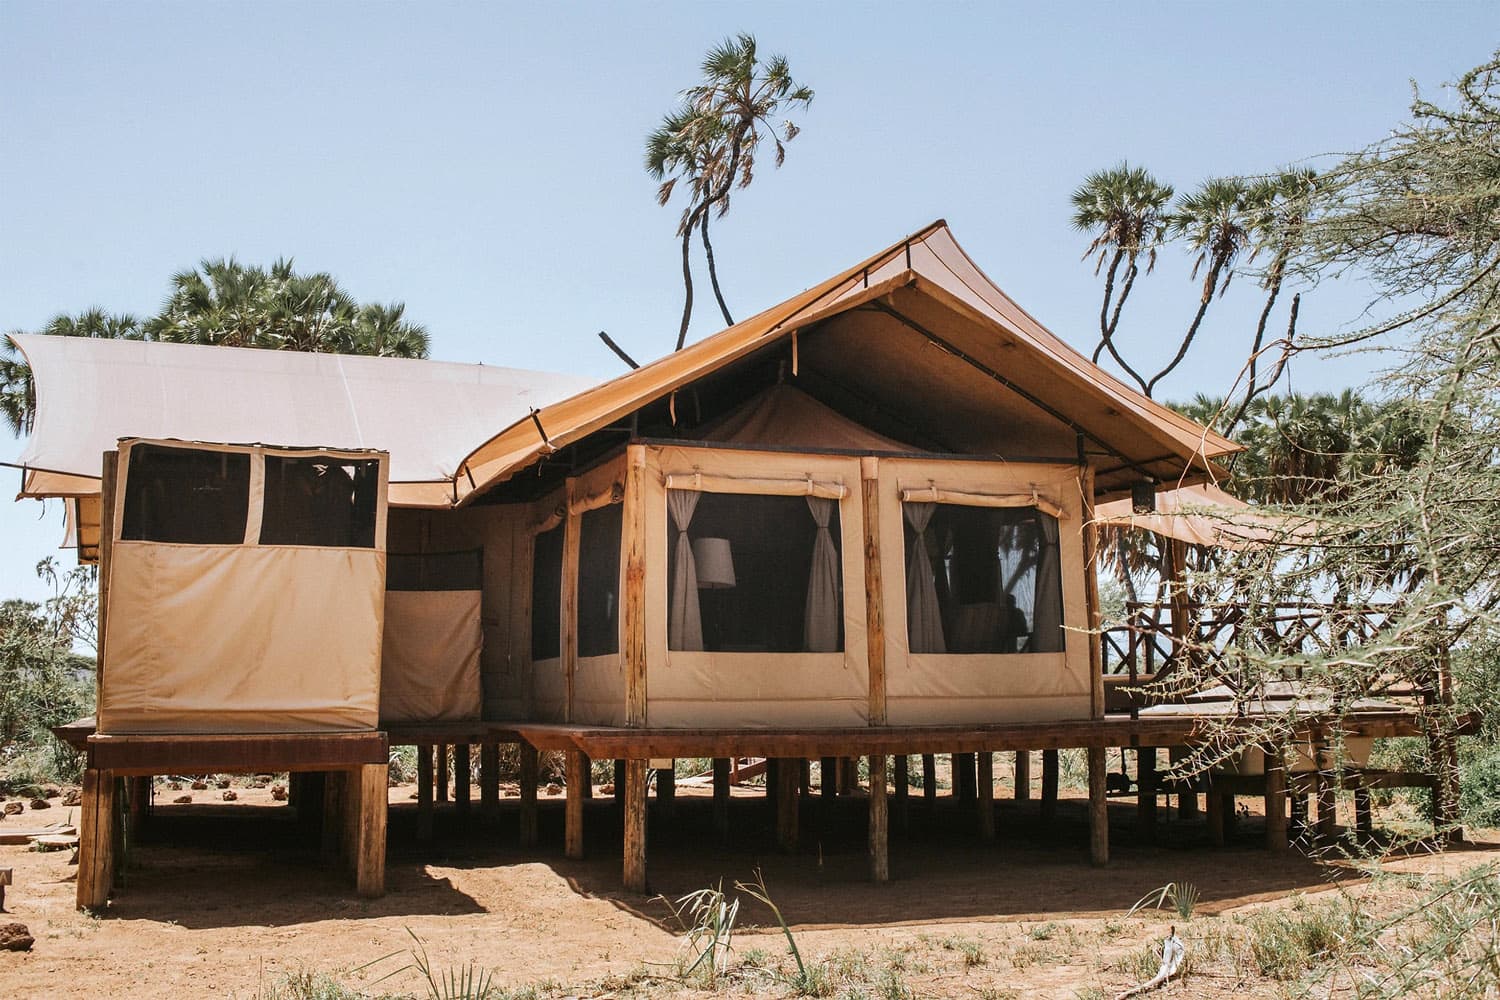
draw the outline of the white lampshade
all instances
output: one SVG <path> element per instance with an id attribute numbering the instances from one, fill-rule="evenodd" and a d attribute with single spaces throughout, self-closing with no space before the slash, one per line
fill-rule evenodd
<path id="1" fill-rule="evenodd" d="M 736 580 L 730 542 L 727 538 L 703 537 L 692 540 L 692 547 L 697 574 L 698 588 L 703 589 L 728 589 L 736 586 Z"/>

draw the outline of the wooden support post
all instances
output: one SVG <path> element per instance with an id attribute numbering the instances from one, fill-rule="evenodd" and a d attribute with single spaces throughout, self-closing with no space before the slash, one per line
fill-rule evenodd
<path id="1" fill-rule="evenodd" d="M 297 821 L 309 831 L 318 829 L 322 823 L 326 784 L 326 775 L 322 772 L 302 772 L 299 795 L 296 805 Z"/>
<path id="2" fill-rule="evenodd" d="M 583 792 L 585 800 L 592 800 L 594 796 L 593 773 L 593 759 L 585 753 L 583 757 L 584 773 L 584 779 Z"/>
<path id="3" fill-rule="evenodd" d="M 1310 797 L 1299 791 L 1294 791 L 1289 796 L 1290 817 L 1289 826 L 1289 836 L 1295 840 L 1301 840 L 1307 837 L 1310 830 L 1309 818 L 1310 812 Z"/>
<path id="4" fill-rule="evenodd" d="M 885 757 L 881 755 L 871 755 L 868 760 L 870 776 L 869 787 L 869 839 L 868 846 L 872 881 L 879 883 L 889 882 L 889 850 L 886 769 Z"/>
<path id="5" fill-rule="evenodd" d="M 623 544 L 625 551 L 625 589 L 622 603 L 624 640 L 623 655 L 625 666 L 625 722 L 628 727 L 643 727 L 647 720 L 646 598 L 645 591 L 647 531 L 644 483 L 646 468 L 646 448 L 642 445 L 628 445 L 627 450 L 627 465 L 622 517 Z M 629 764 L 623 771 L 617 769 L 616 788 L 629 782 Z M 644 887 L 644 868 L 640 883 Z"/>
<path id="6" fill-rule="evenodd" d="M 937 792 L 936 763 L 936 757 L 932 754 L 923 754 L 922 758 L 923 770 L 923 795 L 926 808 L 930 812 L 935 808 Z"/>
<path id="7" fill-rule="evenodd" d="M 448 801 L 449 789 L 449 746 L 445 744 L 439 744 L 436 748 L 437 759 L 436 772 L 436 783 L 434 799 L 439 803 Z"/>
<path id="8" fill-rule="evenodd" d="M 1223 847 L 1226 842 L 1226 802 L 1232 810 L 1232 802 L 1220 791 L 1211 785 L 1206 795 L 1206 821 L 1211 844 L 1216 847 Z"/>
<path id="9" fill-rule="evenodd" d="M 460 815 L 465 815 L 469 812 L 471 793 L 470 748 L 468 744 L 454 744 L 453 751 L 454 782 L 453 786 L 455 807 Z"/>
<path id="10" fill-rule="evenodd" d="M 1286 851 L 1289 846 L 1287 831 L 1287 790 L 1286 772 L 1279 747 L 1267 746 L 1265 750 L 1265 840 L 1267 849 L 1274 852 Z"/>
<path id="11" fill-rule="evenodd" d="M 958 753 L 951 755 L 950 764 L 953 796 L 960 802 L 969 803 L 973 802 L 976 796 L 975 769 L 975 755 L 971 753 Z"/>
<path id="12" fill-rule="evenodd" d="M 339 840 L 339 862 L 341 869 L 357 883 L 358 866 L 360 857 L 359 840 L 361 821 L 363 785 L 359 768 L 355 767 L 341 772 L 342 797 L 341 824 L 338 832 Z"/>
<path id="13" fill-rule="evenodd" d="M 320 844 L 320 858 L 324 864 L 331 867 L 339 864 L 342 847 L 342 834 L 344 826 L 344 774 L 341 770 L 323 773 L 323 797 L 321 813 Z"/>
<path id="14" fill-rule="evenodd" d="M 566 754 L 565 856 L 571 859 L 580 859 L 584 856 L 583 825 L 584 785 L 587 780 L 583 752 L 571 749 Z"/>
<path id="15" fill-rule="evenodd" d="M 430 745 L 418 745 L 417 752 L 418 778 L 417 832 L 416 836 L 418 841 L 429 841 L 433 834 L 433 810 L 434 802 L 433 759 L 434 747 Z M 334 783 L 341 781 L 341 777 L 334 777 Z"/>
<path id="16" fill-rule="evenodd" d="M 811 761 L 807 758 L 801 758 L 797 760 L 798 783 L 798 793 L 800 798 L 808 800 L 811 796 Z"/>
<path id="17" fill-rule="evenodd" d="M 904 834 L 909 830 L 909 811 L 910 791 L 909 758 L 907 754 L 895 755 L 893 766 L 894 802 L 894 824 L 897 830 Z"/>
<path id="18" fill-rule="evenodd" d="M 1042 783 L 1040 809 L 1040 817 L 1044 823 L 1050 823 L 1055 819 L 1059 787 L 1059 750 L 1049 749 L 1042 752 Z"/>
<path id="19" fill-rule="evenodd" d="M 1098 868 L 1107 865 L 1109 860 L 1109 843 L 1106 748 L 1101 747 L 1088 747 L 1087 752 L 1089 787 L 1089 814 L 1091 863 Z"/>
<path id="20" fill-rule="evenodd" d="M 767 758 L 765 762 L 764 777 L 765 796 L 774 813 L 777 801 L 777 791 L 779 778 L 780 762 L 779 758 Z"/>
<path id="21" fill-rule="evenodd" d="M 799 840 L 799 798 L 800 770 L 793 759 L 778 759 L 776 771 L 776 826 L 778 847 L 787 854 L 796 852 Z"/>
<path id="22" fill-rule="evenodd" d="M 1336 773 L 1328 770 L 1319 770 L 1316 774 L 1317 819 L 1316 824 L 1318 845 L 1323 847 L 1332 846 L 1337 840 L 1337 794 L 1338 786 Z M 1319 753 L 1319 760 L 1323 758 L 1324 754 Z"/>
<path id="23" fill-rule="evenodd" d="M 128 832 L 132 844 L 138 843 L 138 838 L 145 826 L 150 808 L 152 792 L 152 778 L 148 776 L 134 776 L 129 779 L 127 796 L 128 810 Z"/>
<path id="24" fill-rule="evenodd" d="M 1027 801 L 1030 797 L 1031 756 L 1029 751 L 1022 750 L 1015 753 L 1015 766 L 1014 797 L 1016 801 Z"/>
<path id="25" fill-rule="evenodd" d="M 1142 839 L 1146 842 L 1151 842 L 1155 834 L 1158 798 L 1157 791 L 1156 761 L 1157 755 L 1156 749 L 1151 747 L 1142 747 L 1137 749 L 1137 819 Z"/>
<path id="26" fill-rule="evenodd" d="M 859 787 L 858 776 L 858 758 L 852 757 L 840 757 L 838 769 L 839 779 L 839 791 L 841 795 L 852 795 L 856 793 Z"/>
<path id="27" fill-rule="evenodd" d="M 1103 671 L 1100 600 L 1098 590 L 1098 528 L 1094 520 L 1095 492 L 1095 474 L 1092 466 L 1084 464 L 1081 473 L 1085 610 L 1089 633 L 1086 638 L 1090 664 L 1092 719 L 1103 719 L 1105 714 L 1105 700 Z M 1080 433 L 1079 440 L 1080 461 L 1082 461 L 1083 439 Z"/>
<path id="28" fill-rule="evenodd" d="M 623 803 L 625 778 L 625 760 L 616 758 L 613 762 L 613 797 L 616 803 Z"/>
<path id="29" fill-rule="evenodd" d="M 357 827 L 355 849 L 355 881 L 357 894 L 364 898 L 377 898 L 385 894 L 385 870 L 388 804 L 388 764 L 364 764 L 348 775 L 349 785 L 358 788 L 358 805 L 349 818 Z"/>
<path id="30" fill-rule="evenodd" d="M 714 758 L 713 763 L 713 824 L 715 832 L 721 841 L 727 838 L 729 833 L 730 773 L 730 762 L 728 758 Z"/>
<path id="31" fill-rule="evenodd" d="M 1368 788 L 1358 787 L 1353 792 L 1356 820 L 1356 830 L 1359 840 L 1363 843 L 1367 843 L 1374 837 L 1373 813 L 1371 796 Z"/>
<path id="32" fill-rule="evenodd" d="M 838 757 L 821 757 L 820 762 L 820 789 L 822 797 L 825 801 L 830 801 L 836 798 L 838 793 Z"/>
<path id="33" fill-rule="evenodd" d="M 1198 796 L 1196 791 L 1190 789 L 1179 792 L 1178 797 L 1178 814 L 1180 820 L 1196 820 L 1200 814 Z M 1193 780 L 1186 778 L 1182 780 Z"/>
<path id="34" fill-rule="evenodd" d="M 647 845 L 646 804 L 647 760 L 632 759 L 626 761 L 623 842 L 623 880 L 626 891 L 643 894 L 647 892 Z"/>
<path id="35" fill-rule="evenodd" d="M 564 721 L 571 722 L 575 720 L 576 681 L 578 656 L 578 619 L 580 548 L 582 513 L 573 510 L 577 480 L 569 477 L 565 484 L 565 513 L 561 573 L 561 594 L 559 628 L 561 664 L 565 682 Z"/>
<path id="36" fill-rule="evenodd" d="M 499 796 L 499 745 L 492 742 L 484 742 L 480 748 L 480 804 L 482 815 L 491 816 L 498 812 Z"/>
<path id="37" fill-rule="evenodd" d="M 994 755 L 990 752 L 979 752 L 976 757 L 977 769 L 977 797 L 978 829 L 981 840 L 995 840 L 995 813 L 993 763 Z"/>
<path id="38" fill-rule="evenodd" d="M 675 771 L 673 767 L 656 769 L 656 793 L 658 812 L 665 818 L 670 818 L 675 815 L 676 810 L 675 785 Z"/>
<path id="39" fill-rule="evenodd" d="M 532 848 L 538 844 L 538 818 L 537 789 L 539 773 L 538 753 L 535 747 L 524 741 L 519 744 L 519 788 L 520 798 L 519 821 L 519 845 L 524 848 Z"/>
<path id="40" fill-rule="evenodd" d="M 884 591 L 882 581 L 882 556 L 880 544 L 879 460 L 873 456 L 861 457 L 861 490 L 864 558 L 864 576 L 868 693 L 868 717 L 870 726 L 884 726 L 887 721 L 886 643 L 884 621 Z"/>
<path id="41" fill-rule="evenodd" d="M 106 907 L 114 876 L 115 778 L 111 771 L 89 768 L 84 771 L 80 815 L 79 840 L 79 859 L 76 888 L 76 906 L 81 909 L 101 909 Z"/>

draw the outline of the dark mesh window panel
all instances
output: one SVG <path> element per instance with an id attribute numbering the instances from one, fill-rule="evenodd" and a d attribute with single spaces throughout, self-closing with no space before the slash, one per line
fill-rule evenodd
<path id="1" fill-rule="evenodd" d="M 560 657 L 560 636 L 561 588 L 564 528 L 559 526 L 535 536 L 532 573 L 531 650 L 533 662 Z"/>
<path id="2" fill-rule="evenodd" d="M 244 543 L 248 510 L 251 455 L 244 453 L 222 452 L 139 444 L 130 449 L 121 538 L 174 543 L 227 545 Z"/>
<path id="3" fill-rule="evenodd" d="M 578 595 L 578 654 L 582 657 L 612 654 L 619 652 L 619 583 L 623 504 L 613 504 L 585 512 L 580 519 L 580 537 Z"/>
<path id="4" fill-rule="evenodd" d="M 482 590 L 482 550 L 475 549 L 452 552 L 411 554 L 401 553 L 390 553 L 387 558 L 387 591 L 465 591 Z"/>
<path id="5" fill-rule="evenodd" d="M 920 503 L 903 505 L 909 642 L 912 653 L 1010 653 L 1059 652 L 1063 650 L 1063 622 L 1058 521 L 1034 508 L 995 508 Z"/>
<path id="6" fill-rule="evenodd" d="M 733 652 L 801 653 L 842 651 L 844 643 L 840 524 L 837 501 L 805 497 L 700 493 L 687 526 L 686 541 L 694 553 L 694 579 L 684 588 L 677 554 L 684 538 L 668 499 L 668 585 L 669 619 L 696 608 L 701 627 L 701 645 L 695 645 L 695 636 L 669 621 L 670 648 Z M 820 542 L 819 516 L 827 520 Z"/>
<path id="7" fill-rule="evenodd" d="M 281 457 L 268 454 L 265 458 L 264 504 L 260 543 L 266 545 L 293 545 L 374 548 L 378 485 L 378 462 L 374 460 L 340 461 L 323 457 Z"/>

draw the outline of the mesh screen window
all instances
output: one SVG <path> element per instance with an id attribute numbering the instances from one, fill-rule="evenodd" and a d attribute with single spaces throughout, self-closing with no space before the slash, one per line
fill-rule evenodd
<path id="1" fill-rule="evenodd" d="M 1063 650 L 1061 577 L 1058 550 L 1058 521 L 1034 508 L 989 508 L 947 504 L 906 504 L 903 509 L 908 611 L 908 639 L 912 653 L 1006 653 L 1059 652 Z"/>
<path id="2" fill-rule="evenodd" d="M 444 591 L 471 591 L 482 590 L 482 549 L 451 552 L 410 554 L 406 553 L 390 553 L 387 557 L 387 590 L 423 592 Z"/>
<path id="3" fill-rule="evenodd" d="M 376 510 L 379 485 L 379 465 L 377 460 L 336 461 L 325 457 L 284 457 L 265 455 L 264 504 L 260 544 L 371 548 L 375 545 Z"/>
<path id="4" fill-rule="evenodd" d="M 244 543 L 248 510 L 251 455 L 244 453 L 223 452 L 140 444 L 130 448 L 121 531 L 121 539 L 205 545 L 235 545 Z"/>
<path id="5" fill-rule="evenodd" d="M 623 504 L 611 504 L 583 513 L 580 519 L 578 599 L 578 656 L 585 657 L 613 654 L 619 652 L 619 589 Z"/>
<path id="6" fill-rule="evenodd" d="M 537 534 L 534 542 L 532 582 L 531 652 L 533 662 L 560 657 L 561 588 L 564 529 L 560 525 L 550 530 Z"/>
<path id="7" fill-rule="evenodd" d="M 833 549 L 819 561 L 824 572 L 813 572 L 819 545 L 819 526 L 808 497 L 707 493 L 700 493 L 688 524 L 687 541 L 694 549 L 696 588 L 679 578 L 678 547 L 684 540 L 672 512 L 668 510 L 668 587 L 669 615 L 682 610 L 685 602 L 697 602 L 704 651 L 797 653 L 842 651 L 844 642 L 841 566 L 841 535 L 837 501 L 814 500 L 828 521 L 823 543 Z M 692 650 L 692 640 L 669 629 L 669 647 Z M 808 602 L 811 590 L 817 590 L 819 599 Z M 809 609 L 823 620 L 810 622 Z"/>

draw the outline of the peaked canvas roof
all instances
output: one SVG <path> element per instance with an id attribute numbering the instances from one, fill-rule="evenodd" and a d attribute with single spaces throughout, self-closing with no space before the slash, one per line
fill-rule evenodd
<path id="1" fill-rule="evenodd" d="M 124 436 L 338 448 L 374 448 L 390 452 L 390 499 L 397 504 L 445 506 L 452 502 L 454 472 L 475 443 L 540 407 L 587 389 L 595 380 L 573 376 L 471 364 L 44 335 L 12 335 L 30 365 L 39 392 L 34 430 L 17 463 L 24 469 L 23 496 L 84 496 L 98 494 L 102 454 Z"/>
<path id="2" fill-rule="evenodd" d="M 800 390 L 785 384 L 778 384 L 748 401 L 705 433 L 702 439 L 713 442 L 749 445 L 772 445 L 824 449 L 857 450 L 872 452 L 911 452 L 911 446 L 879 434 L 844 416 Z"/>
<path id="3" fill-rule="evenodd" d="M 566 400 L 542 408 L 536 420 L 517 421 L 474 450 L 461 465 L 457 492 L 461 499 L 504 480 L 543 457 L 602 428 L 643 406 L 792 333 L 860 306 L 912 291 L 984 334 L 961 352 L 951 344 L 942 345 L 994 379 L 993 392 L 1021 394 L 1055 419 L 1065 422 L 1116 459 L 1114 472 L 1123 474 L 1113 489 L 1125 488 L 1128 478 L 1196 482 L 1211 476 L 1211 459 L 1240 450 L 1237 445 L 1126 386 L 1059 339 L 1006 296 L 971 260 L 941 220 L 792 298 L 686 348 Z M 1027 362 L 1038 372 L 1037 386 L 1006 380 L 1003 373 L 1015 359 L 1012 347 L 1023 347 Z"/>
<path id="4" fill-rule="evenodd" d="M 1262 510 L 1209 483 L 1160 492 L 1156 498 L 1156 512 L 1136 515 L 1129 497 L 1100 504 L 1095 511 L 1095 521 L 1114 526 L 1150 531 L 1188 543 L 1238 549 L 1310 535 L 1313 523 L 1305 518 Z"/>

